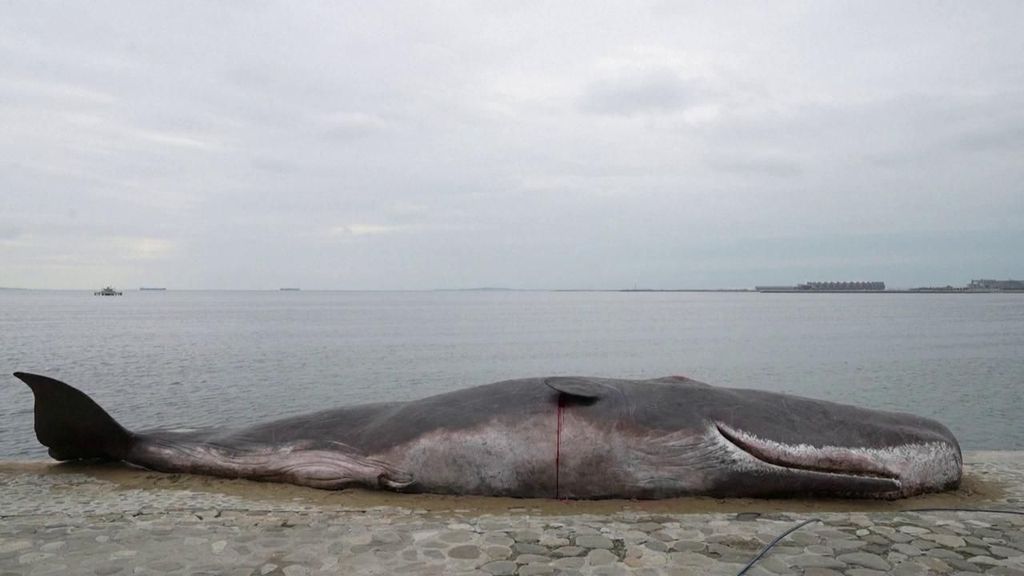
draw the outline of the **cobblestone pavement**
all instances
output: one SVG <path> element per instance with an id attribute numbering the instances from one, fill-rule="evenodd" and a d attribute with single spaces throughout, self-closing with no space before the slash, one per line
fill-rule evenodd
<path id="1" fill-rule="evenodd" d="M 557 513 L 531 508 L 531 500 L 501 512 L 467 509 L 432 510 L 399 506 L 357 507 L 322 504 L 322 500 L 252 498 L 222 491 L 155 487 L 128 487 L 85 473 L 45 473 L 43 467 L 0 466 L 0 574 L 235 574 L 239 575 L 386 574 L 546 575 L 550 574 L 735 575 L 773 538 L 805 519 L 820 518 L 787 537 L 747 573 L 754 575 L 790 574 L 867 576 L 891 573 L 900 575 L 963 574 L 1024 575 L 1024 516 L 983 512 L 915 512 L 868 505 L 869 511 L 778 511 L 777 505 L 769 512 L 659 513 L 656 505 L 599 513 Z M 968 474 L 999 480 L 1000 494 L 975 505 L 988 508 L 1024 510 L 1024 453 L 968 453 Z"/>

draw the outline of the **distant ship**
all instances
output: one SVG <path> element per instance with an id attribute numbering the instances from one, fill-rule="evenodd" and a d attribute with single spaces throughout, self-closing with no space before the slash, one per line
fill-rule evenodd
<path id="1" fill-rule="evenodd" d="M 140 287 L 139 290 L 142 291 L 164 291 L 167 289 L 163 287 Z"/>
<path id="2" fill-rule="evenodd" d="M 278 290 L 283 291 L 300 291 L 300 288 L 294 287 L 285 287 Z"/>
<path id="3" fill-rule="evenodd" d="M 101 296 L 121 296 L 123 292 L 118 291 L 111 287 L 108 286 L 98 291 L 94 292 L 94 295 Z"/>

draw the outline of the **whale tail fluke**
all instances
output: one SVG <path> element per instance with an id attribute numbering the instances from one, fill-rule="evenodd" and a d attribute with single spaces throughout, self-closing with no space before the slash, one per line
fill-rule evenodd
<path id="1" fill-rule="evenodd" d="M 102 408 L 84 393 L 60 381 L 44 376 L 15 371 L 14 376 L 26 383 L 33 391 L 35 398 L 34 418 L 36 435 L 40 443 L 48 447 L 50 456 L 59 461 L 86 459 L 121 460 L 126 457 L 133 443 L 133 435 L 119 424 Z"/>

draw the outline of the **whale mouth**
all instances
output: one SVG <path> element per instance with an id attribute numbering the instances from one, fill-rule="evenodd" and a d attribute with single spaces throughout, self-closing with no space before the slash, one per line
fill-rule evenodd
<path id="1" fill-rule="evenodd" d="M 888 492 L 899 492 L 901 487 L 900 476 L 871 457 L 870 449 L 847 448 L 830 446 L 818 447 L 807 445 L 791 445 L 763 439 L 741 430 L 737 430 L 721 423 L 715 423 L 715 428 L 722 438 L 733 446 L 761 463 L 799 473 L 837 478 L 855 479 L 861 481 L 861 485 L 871 491 Z"/>

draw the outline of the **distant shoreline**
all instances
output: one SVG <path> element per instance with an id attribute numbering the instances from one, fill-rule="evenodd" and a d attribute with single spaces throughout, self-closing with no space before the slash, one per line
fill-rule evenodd
<path id="1" fill-rule="evenodd" d="M 802 290 L 798 289 L 786 290 L 726 289 L 622 289 L 617 292 L 742 292 L 768 294 L 1024 294 L 1024 290 L 959 290 L 929 289 L 899 289 L 877 290 Z"/>
<path id="2" fill-rule="evenodd" d="M 345 289 L 341 288 L 315 289 L 282 288 L 274 289 L 214 288 L 186 288 L 182 289 L 152 288 L 139 288 L 139 291 L 210 292 L 297 292 L 306 292 L 386 293 L 477 292 L 540 292 L 563 293 L 725 293 L 778 294 L 1024 294 L 1024 290 L 944 289 L 927 289 L 845 290 L 823 290 L 779 289 L 759 290 L 752 288 L 672 288 L 668 289 L 620 288 L 436 288 L 414 289 Z M 94 292 L 87 288 L 36 288 L 0 287 L 1 291 Z"/>

